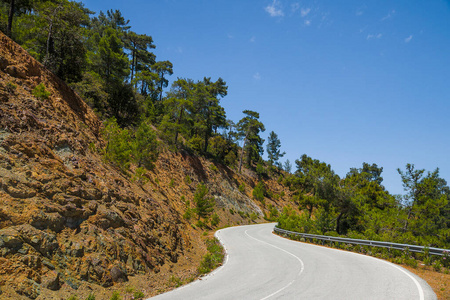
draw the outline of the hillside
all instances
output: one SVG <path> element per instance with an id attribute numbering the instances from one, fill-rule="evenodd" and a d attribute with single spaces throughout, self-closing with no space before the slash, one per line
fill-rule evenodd
<path id="1" fill-rule="evenodd" d="M 62 81 L 46 69 L 23 49 L 0 32 L 0 266 L 0 291 L 2 299 L 49 299 L 59 296 L 63 298 L 73 294 L 84 296 L 94 291 L 108 295 L 112 290 L 129 285 L 146 288 L 146 295 L 152 295 L 168 287 L 171 275 L 184 280 L 195 275 L 200 259 L 206 251 L 203 234 L 205 230 L 194 225 L 197 219 L 186 220 L 183 216 L 187 208 L 188 199 L 191 203 L 198 183 L 205 183 L 215 201 L 215 211 L 221 220 L 217 227 L 263 221 L 263 213 L 269 214 L 268 207 L 280 208 L 288 203 L 288 192 L 274 180 L 266 179 L 266 185 L 278 196 L 276 201 L 268 199 L 263 203 L 251 200 L 251 192 L 257 181 L 256 175 L 246 169 L 241 175 L 226 166 L 185 152 L 171 152 L 163 146 L 154 169 L 145 175 L 145 180 L 134 180 L 105 161 L 97 151 L 105 146 L 100 133 L 102 124 L 90 107 Z M 43 86 L 45 91 L 37 92 Z"/>

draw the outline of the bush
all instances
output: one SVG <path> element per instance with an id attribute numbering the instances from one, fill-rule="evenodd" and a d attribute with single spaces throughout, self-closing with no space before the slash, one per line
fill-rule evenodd
<path id="1" fill-rule="evenodd" d="M 197 153 L 201 153 L 203 152 L 204 144 L 204 140 L 200 136 L 196 135 L 195 136 L 188 140 L 187 145 L 190 148 L 195 152 Z"/>
<path id="2" fill-rule="evenodd" d="M 255 187 L 253 190 L 252 194 L 254 198 L 255 199 L 259 201 L 263 201 L 264 200 L 265 192 L 266 194 L 266 189 L 263 182 L 260 181 Z"/>
<path id="3" fill-rule="evenodd" d="M 134 292 L 133 296 L 134 298 L 132 299 L 143 299 L 145 296 L 143 292 L 141 291 L 136 291 L 137 292 Z"/>
<path id="4" fill-rule="evenodd" d="M 210 164 L 209 166 L 210 170 L 215 171 L 213 172 L 218 172 L 218 168 L 213 164 Z"/>
<path id="5" fill-rule="evenodd" d="M 154 168 L 154 163 L 157 159 L 159 154 L 158 151 L 158 144 L 155 131 L 151 127 L 148 122 L 142 122 L 137 129 L 135 134 L 135 138 L 132 143 L 132 154 L 134 161 L 139 167 L 143 166 L 150 170 Z"/>
<path id="6" fill-rule="evenodd" d="M 438 260 L 436 260 L 432 265 L 434 270 L 437 272 L 440 272 L 442 267 L 442 265 L 440 261 Z"/>
<path id="7" fill-rule="evenodd" d="M 189 175 L 186 175 L 185 179 L 184 177 L 184 182 L 188 185 L 189 185 L 193 182 L 192 181 Z"/>
<path id="8" fill-rule="evenodd" d="M 192 212 L 191 208 L 188 207 L 183 215 L 183 217 L 184 219 L 189 221 L 190 220 L 192 216 Z"/>
<path id="9" fill-rule="evenodd" d="M 208 253 L 204 256 L 202 260 L 198 269 L 198 272 L 200 275 L 208 273 L 212 270 L 218 267 L 222 262 L 224 257 L 223 248 L 220 244 L 218 240 L 215 238 L 213 239 L 207 239 L 206 241 Z"/>
<path id="10" fill-rule="evenodd" d="M 102 131 L 103 136 L 107 142 L 107 144 L 103 152 L 105 159 L 113 163 L 123 171 L 129 170 L 130 161 L 131 159 L 132 147 L 130 143 L 131 137 L 130 132 L 126 129 L 121 129 L 117 123 L 116 118 L 112 118 L 105 121 L 104 127 Z"/>
<path id="11" fill-rule="evenodd" d="M 132 181 L 136 181 L 139 183 L 144 185 L 145 184 L 149 181 L 149 178 L 145 176 L 146 174 L 146 170 L 143 168 L 140 167 L 136 169 L 135 172 L 134 176 L 132 177 Z"/>
<path id="12" fill-rule="evenodd" d="M 88 300 L 95 300 L 95 295 L 93 294 L 89 294 L 89 296 L 85 299 Z"/>
<path id="13" fill-rule="evenodd" d="M 41 83 L 35 87 L 32 92 L 32 93 L 36 98 L 40 100 L 44 100 L 48 99 L 51 94 L 48 90 L 47 92 L 45 85 L 42 83 Z"/>
<path id="14" fill-rule="evenodd" d="M 214 213 L 211 218 L 211 222 L 210 222 L 212 227 L 216 227 L 219 224 L 220 220 L 220 219 L 217 213 Z"/>
<path id="15" fill-rule="evenodd" d="M 178 287 L 182 285 L 182 280 L 178 277 L 172 275 L 169 280 L 170 282 L 171 283 L 175 285 L 175 287 Z"/>
<path id="16" fill-rule="evenodd" d="M 122 300 L 122 297 L 121 297 L 119 292 L 118 291 L 114 291 L 110 299 L 111 300 Z"/>
<path id="17" fill-rule="evenodd" d="M 256 173 L 257 173 L 259 177 L 263 177 L 267 176 L 267 171 L 263 164 L 262 163 L 258 163 L 256 167 Z"/>
<path id="18" fill-rule="evenodd" d="M 245 191 L 245 184 L 244 183 L 240 185 L 239 186 L 239 191 L 242 193 L 246 192 Z"/>
<path id="19" fill-rule="evenodd" d="M 213 210 L 215 204 L 214 199 L 206 197 L 209 191 L 205 184 L 199 184 L 194 195 L 195 210 L 199 218 L 202 217 L 204 218 L 210 215 Z"/>

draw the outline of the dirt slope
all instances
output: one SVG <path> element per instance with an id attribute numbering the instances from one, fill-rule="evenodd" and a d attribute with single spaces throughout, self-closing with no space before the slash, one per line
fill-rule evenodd
<path id="1" fill-rule="evenodd" d="M 203 230 L 191 225 L 195 220 L 187 221 L 182 216 L 187 208 L 186 199 L 191 202 L 198 182 L 205 182 L 216 202 L 216 211 L 220 218 L 220 226 L 262 221 L 263 212 L 268 208 L 251 200 L 251 191 L 257 180 L 251 173 L 239 175 L 226 167 L 186 153 L 163 152 L 156 164 L 156 168 L 147 174 L 148 182 L 135 182 L 103 161 L 94 149 L 100 149 L 104 146 L 99 133 L 101 124 L 93 112 L 67 85 L 37 62 L 24 50 L 0 32 L 0 289 L 0 299 L 52 299 L 58 296 L 74 294 L 85 295 L 90 290 L 113 289 L 131 283 L 149 281 L 147 295 L 155 294 L 173 273 L 183 279 L 192 276 L 205 249 L 202 239 Z M 38 84 L 43 84 L 50 95 L 47 99 L 34 96 L 32 92 Z M 275 201 L 267 199 L 266 205 L 271 204 L 279 208 L 288 203 L 286 195 Z M 280 193 L 284 189 L 273 180 L 267 182 L 273 191 Z M 259 217 L 250 220 L 250 213 Z"/>

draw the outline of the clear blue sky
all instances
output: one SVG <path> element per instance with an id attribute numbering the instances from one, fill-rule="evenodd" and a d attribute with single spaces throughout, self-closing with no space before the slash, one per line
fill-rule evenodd
<path id="1" fill-rule="evenodd" d="M 411 163 L 430 172 L 439 166 L 442 177 L 450 182 L 450 113 L 450 1 L 436 0 L 369 0 L 326 1 L 266 0 L 257 1 L 227 0 L 173 0 L 107 1 L 85 0 L 86 7 L 96 12 L 118 8 L 130 22 L 133 31 L 153 36 L 157 60 L 170 60 L 174 65 L 173 80 L 179 77 L 200 80 L 204 77 L 223 78 L 228 84 L 228 94 L 221 102 L 226 109 L 228 118 L 238 122 L 244 109 L 257 110 L 266 127 L 265 138 L 272 129 L 278 134 L 287 157 L 292 163 L 304 153 L 329 164 L 342 177 L 353 167 L 361 167 L 363 162 L 375 163 L 383 167 L 384 184 L 391 193 L 402 194 L 403 190 L 400 177 L 396 169 Z"/>

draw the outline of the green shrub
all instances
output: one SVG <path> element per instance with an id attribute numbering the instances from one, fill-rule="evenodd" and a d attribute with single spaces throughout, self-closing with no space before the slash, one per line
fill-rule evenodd
<path id="1" fill-rule="evenodd" d="M 85 299 L 88 300 L 95 300 L 96 299 L 94 294 L 89 294 L 87 298 Z"/>
<path id="2" fill-rule="evenodd" d="M 78 300 L 77 296 L 73 295 L 71 296 L 66 300 Z"/>
<path id="3" fill-rule="evenodd" d="M 134 299 L 143 299 L 145 296 L 143 292 L 141 291 L 135 291 L 133 295 Z M 178 284 L 177 287 L 179 286 Z"/>
<path id="4" fill-rule="evenodd" d="M 111 297 L 110 296 L 110 300 L 122 300 L 122 298 L 119 292 L 118 291 L 114 291 Z"/>
<path id="5" fill-rule="evenodd" d="M 204 139 L 201 137 L 197 135 L 196 135 L 187 141 L 187 146 L 197 153 L 202 153 L 204 146 Z"/>
<path id="6" fill-rule="evenodd" d="M 196 191 L 194 195 L 195 211 L 200 219 L 200 217 L 201 217 L 205 218 L 211 214 L 214 208 L 214 203 L 215 205 L 214 199 L 210 198 L 211 197 L 206 197 L 209 191 L 205 184 L 200 183 L 197 187 Z"/>
<path id="7" fill-rule="evenodd" d="M 184 177 L 184 182 L 188 185 L 189 185 L 193 182 L 192 181 L 189 175 L 186 175 L 185 179 Z"/>
<path id="8" fill-rule="evenodd" d="M 442 267 L 442 265 L 440 261 L 441 260 L 436 260 L 432 265 L 434 270 L 437 272 L 440 272 Z"/>
<path id="9" fill-rule="evenodd" d="M 117 123 L 116 118 L 112 118 L 105 121 L 104 127 L 102 131 L 102 135 L 107 142 L 107 144 L 103 152 L 105 159 L 113 163 L 117 166 L 123 171 L 128 170 L 130 165 L 132 149 L 132 145 L 130 144 L 131 136 L 130 132 L 126 129 L 121 129 Z"/>
<path id="10" fill-rule="evenodd" d="M 263 182 L 261 180 L 255 187 L 253 190 L 252 194 L 255 200 L 262 201 L 264 200 L 265 192 L 266 194 L 266 189 Z"/>
<path id="11" fill-rule="evenodd" d="M 256 167 L 256 172 L 260 177 L 267 176 L 267 171 L 263 164 L 262 163 L 258 163 Z"/>
<path id="12" fill-rule="evenodd" d="M 32 93 L 36 98 L 40 100 L 44 100 L 48 99 L 51 94 L 48 90 L 47 92 L 45 85 L 42 83 L 41 83 L 35 87 L 32 92 Z"/>
<path id="13" fill-rule="evenodd" d="M 145 176 L 146 174 L 146 170 L 143 168 L 140 167 L 136 169 L 135 172 L 134 176 L 132 177 L 132 181 L 136 181 L 141 184 L 146 184 L 149 180 L 149 178 Z"/>
<path id="14" fill-rule="evenodd" d="M 191 208 L 188 207 L 183 215 L 183 217 L 184 219 L 189 221 L 192 217 L 192 212 Z"/>
<path id="15" fill-rule="evenodd" d="M 218 240 L 215 238 L 214 239 L 210 239 L 206 240 L 207 248 L 208 252 L 203 258 L 198 269 L 198 272 L 200 275 L 208 273 L 212 270 L 218 267 L 222 262 L 224 257 L 223 248 L 220 244 Z"/>
<path id="16" fill-rule="evenodd" d="M 242 194 L 243 193 L 245 192 L 245 185 L 243 182 L 240 186 L 239 184 L 239 190 Z"/>
<path id="17" fill-rule="evenodd" d="M 169 182 L 169 186 L 171 189 L 174 185 L 174 179 L 171 179 L 170 184 Z"/>
<path id="18" fill-rule="evenodd" d="M 219 224 L 220 220 L 220 219 L 217 213 L 214 213 L 211 218 L 211 222 L 210 223 L 212 227 L 216 227 Z"/>
<path id="19" fill-rule="evenodd" d="M 182 285 L 182 280 L 178 277 L 172 275 L 169 280 L 171 284 L 174 284 L 176 288 L 177 287 L 178 287 Z"/>
<path id="20" fill-rule="evenodd" d="M 132 156 L 134 161 L 138 167 L 142 166 L 150 170 L 154 168 L 154 163 L 157 159 L 159 154 L 158 149 L 158 143 L 155 131 L 153 130 L 148 122 L 145 121 L 140 124 L 135 133 L 135 137 L 132 142 Z"/>
<path id="21" fill-rule="evenodd" d="M 213 172 L 218 172 L 218 168 L 213 164 L 210 164 L 209 166 L 210 170 L 215 171 Z"/>

